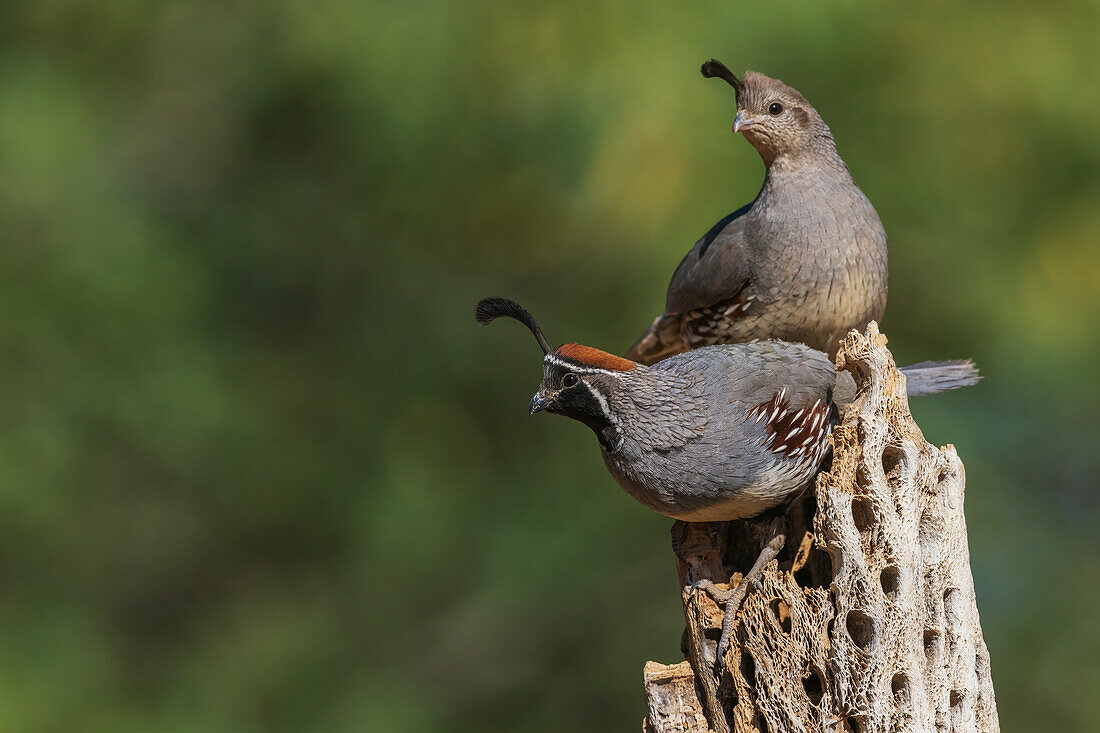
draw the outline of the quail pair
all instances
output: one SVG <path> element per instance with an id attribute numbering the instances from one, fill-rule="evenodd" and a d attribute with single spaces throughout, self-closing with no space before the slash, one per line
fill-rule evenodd
<path id="1" fill-rule="evenodd" d="M 713 59 L 702 66 L 702 75 L 724 79 L 735 90 L 737 110 L 732 132 L 744 134 L 766 164 L 765 182 L 755 200 L 720 220 L 689 251 L 674 273 L 667 292 L 665 310 L 624 357 L 571 342 L 553 350 L 531 314 L 516 302 L 499 297 L 479 301 L 474 316 L 484 325 L 501 316 L 517 319 L 531 330 L 544 354 L 542 384 L 530 404 L 530 413 L 545 411 L 577 419 L 595 431 L 608 472 L 631 496 L 657 512 L 684 521 L 718 522 L 753 517 L 790 501 L 806 487 L 830 449 L 830 432 L 856 391 L 851 375 L 835 372 L 832 361 L 842 336 L 883 316 L 887 290 L 887 240 L 881 222 L 838 154 L 829 128 L 801 94 L 781 82 L 750 71 L 739 78 Z M 902 368 L 910 397 L 973 385 L 980 377 L 970 361 L 928 362 Z M 702 587 L 726 605 L 718 660 L 728 645 L 736 612 L 747 590 L 782 546 L 784 529 L 779 527 L 742 583 L 719 598 L 714 586 Z"/>

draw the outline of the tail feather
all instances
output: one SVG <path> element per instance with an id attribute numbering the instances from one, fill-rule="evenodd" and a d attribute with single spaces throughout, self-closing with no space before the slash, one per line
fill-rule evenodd
<path id="1" fill-rule="evenodd" d="M 680 330 L 680 317 L 663 314 L 654 320 L 650 327 L 628 351 L 626 357 L 634 361 L 647 365 L 651 365 L 665 358 L 681 353 L 686 350 Z"/>
<path id="2" fill-rule="evenodd" d="M 927 361 L 901 367 L 900 371 L 906 376 L 907 394 L 911 397 L 933 394 L 971 386 L 977 383 L 982 377 L 977 368 L 970 359 L 949 361 Z"/>

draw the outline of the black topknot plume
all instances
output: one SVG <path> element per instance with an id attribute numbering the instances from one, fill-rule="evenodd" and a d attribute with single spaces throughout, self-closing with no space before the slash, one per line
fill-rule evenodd
<path id="1" fill-rule="evenodd" d="M 524 307 L 512 300 L 500 297 L 487 297 L 478 302 L 475 309 L 475 320 L 482 325 L 486 325 L 499 317 L 509 317 L 522 323 L 531 331 L 542 350 L 544 354 L 549 354 L 552 350 L 540 327 L 533 317 Z"/>
<path id="2" fill-rule="evenodd" d="M 700 70 L 703 76 L 707 78 L 719 78 L 725 80 L 739 95 L 743 89 L 743 85 L 740 79 L 735 75 L 723 64 L 716 60 L 712 59 L 703 63 Z"/>

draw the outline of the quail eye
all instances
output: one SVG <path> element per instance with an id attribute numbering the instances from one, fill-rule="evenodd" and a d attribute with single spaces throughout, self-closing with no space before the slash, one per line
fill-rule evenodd
<path id="1" fill-rule="evenodd" d="M 575 374 L 569 373 L 571 374 L 567 374 L 563 377 L 562 384 L 564 388 L 571 388 L 576 386 L 579 382 L 579 378 Z"/>
<path id="2" fill-rule="evenodd" d="M 768 111 L 771 115 L 776 116 L 780 115 L 783 111 L 783 106 L 778 102 L 773 102 L 768 106 Z"/>

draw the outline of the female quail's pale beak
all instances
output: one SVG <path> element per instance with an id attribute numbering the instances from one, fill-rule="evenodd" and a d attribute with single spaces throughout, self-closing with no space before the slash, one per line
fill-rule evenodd
<path id="1" fill-rule="evenodd" d="M 756 119 L 742 110 L 739 110 L 735 118 L 732 128 L 733 133 L 737 133 L 747 129 L 751 128 L 756 121 Z"/>
<path id="2" fill-rule="evenodd" d="M 541 391 L 533 396 L 530 402 L 529 409 L 529 414 L 533 415 L 550 407 L 553 401 L 552 398 L 545 396 Z"/>

